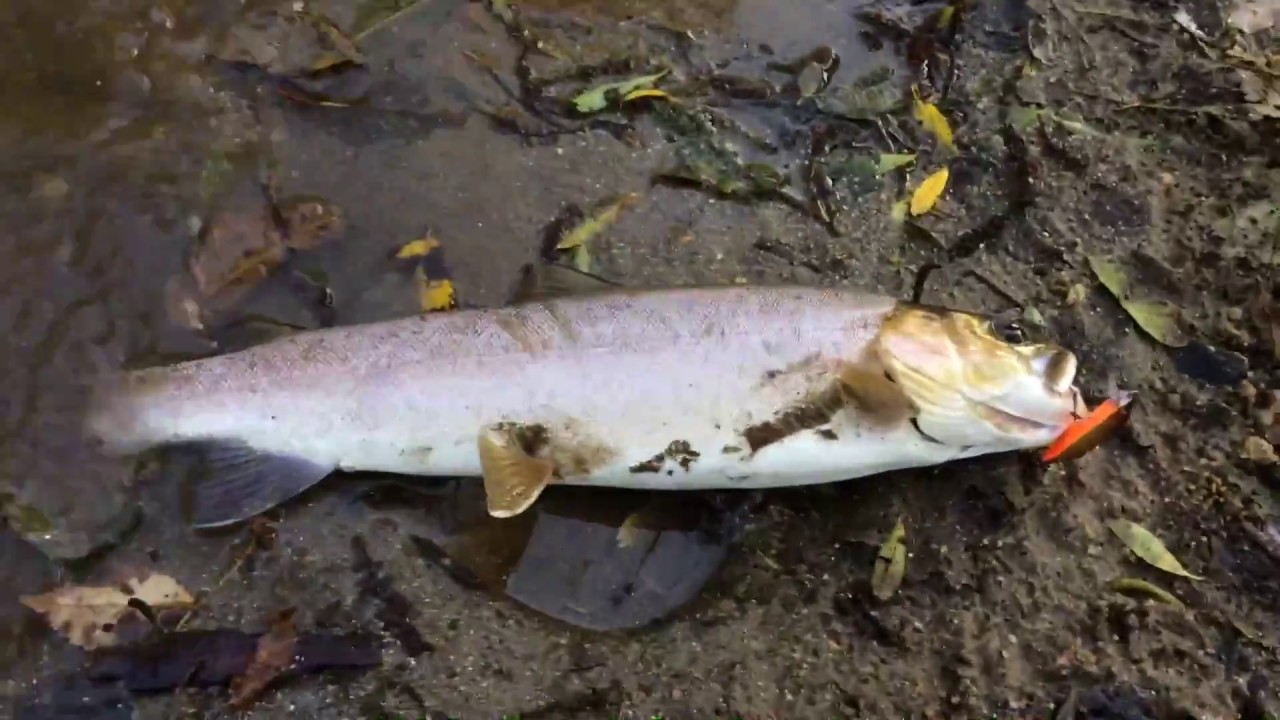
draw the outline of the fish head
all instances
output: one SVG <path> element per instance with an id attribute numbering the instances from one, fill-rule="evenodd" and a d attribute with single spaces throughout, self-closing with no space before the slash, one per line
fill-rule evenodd
<path id="1" fill-rule="evenodd" d="M 920 306 L 902 306 L 890 315 L 877 337 L 876 352 L 889 378 L 896 383 L 915 408 L 914 426 L 927 438 L 948 445 L 982 448 L 994 451 L 1043 447 L 1059 436 L 1084 407 L 1076 382 L 1077 358 L 1072 352 L 1052 342 L 1031 336 L 1027 329 L 1013 320 L 958 311 Z"/>

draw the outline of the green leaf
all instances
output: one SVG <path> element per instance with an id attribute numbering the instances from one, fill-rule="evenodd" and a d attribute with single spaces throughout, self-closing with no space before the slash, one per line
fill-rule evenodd
<path id="1" fill-rule="evenodd" d="M 1189 573 L 1157 537 L 1140 525 L 1123 519 L 1109 521 L 1108 526 L 1126 545 L 1134 554 L 1153 566 L 1170 573 L 1195 580 L 1203 580 L 1203 577 Z"/>
<path id="2" fill-rule="evenodd" d="M 656 74 L 638 77 L 612 83 L 603 84 L 590 89 L 580 94 L 573 99 L 573 103 L 576 110 L 581 113 L 588 113 L 597 112 L 607 107 L 609 101 L 608 94 L 614 92 L 622 97 L 638 89 L 653 85 L 657 81 L 669 72 L 665 70 Z"/>
<path id="3" fill-rule="evenodd" d="M 1186 606 L 1173 594 L 1154 584 L 1138 578 L 1123 577 L 1115 580 L 1109 585 L 1112 590 L 1125 594 L 1141 594 L 1184 611 Z"/>
<path id="4" fill-rule="evenodd" d="M 907 165 L 915 161 L 916 157 L 916 153 L 884 153 L 879 156 L 877 167 L 878 174 L 885 174 L 899 168 Z"/>
<path id="5" fill-rule="evenodd" d="M 1138 299 L 1132 297 L 1129 277 L 1120 265 L 1091 254 L 1087 259 L 1095 275 L 1107 290 L 1114 296 L 1121 306 L 1144 332 L 1157 341 L 1171 347 L 1184 347 L 1189 341 L 1179 322 L 1180 310 L 1167 301 Z"/>
<path id="6" fill-rule="evenodd" d="M 898 520 L 895 526 L 881 546 L 875 562 L 872 580 L 872 591 L 877 600 L 886 600 L 897 591 L 905 575 L 906 550 L 904 542 L 905 536 L 905 527 L 902 521 Z"/>

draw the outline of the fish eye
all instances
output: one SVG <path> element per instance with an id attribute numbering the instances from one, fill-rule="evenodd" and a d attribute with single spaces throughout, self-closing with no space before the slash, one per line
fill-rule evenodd
<path id="1" fill-rule="evenodd" d="M 1014 345 L 1022 344 L 1028 341 L 1028 337 L 1026 332 L 1020 323 L 1014 320 L 997 320 L 992 322 L 992 330 L 995 335 L 1005 342 Z"/>

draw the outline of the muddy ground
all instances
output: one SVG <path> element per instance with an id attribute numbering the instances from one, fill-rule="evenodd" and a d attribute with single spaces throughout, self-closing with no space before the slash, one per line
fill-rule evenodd
<path id="1" fill-rule="evenodd" d="M 1227 43 L 1226 9 L 1213 3 L 1010 1 L 961 5 L 931 45 L 859 18 L 858 2 L 536 0 L 514 11 L 458 0 L 378 5 L 332 1 L 314 5 L 360 42 L 362 104 L 298 102 L 289 58 L 264 61 L 245 11 L 216 4 L 105 5 L 65 17 L 54 4 L 22 6 L 4 32 L 21 59 L 2 93 L 13 111 L 0 125 L 4 153 L 3 394 L 0 398 L 6 511 L 0 614 L 7 709 L 20 717 L 765 717 L 1274 718 L 1280 674 L 1280 496 L 1276 282 L 1280 155 L 1277 65 L 1239 72 L 1277 47 L 1268 31 Z M 587 211 L 625 192 L 640 199 L 589 244 L 591 272 L 630 285 L 791 282 L 856 286 L 910 298 L 920 269 L 936 263 L 922 288 L 924 301 L 993 312 L 1019 308 L 1080 355 L 1085 389 L 1101 397 L 1115 384 L 1139 393 L 1131 424 L 1082 460 L 1046 469 L 1023 457 L 998 457 L 804 490 L 659 503 L 647 550 L 620 551 L 616 528 L 648 498 L 565 489 L 523 523 L 499 527 L 484 518 L 473 484 L 429 483 L 406 489 L 369 478 L 335 479 L 269 516 L 271 527 L 198 534 L 184 527 L 171 472 L 106 463 L 76 443 L 77 381 L 109 367 L 232 349 L 290 326 L 360 322 L 421 311 L 412 268 L 390 257 L 410 239 L 437 238 L 424 274 L 449 278 L 462 306 L 502 304 L 524 264 L 539 260 L 546 228 L 573 203 Z M 85 685 L 86 655 L 16 600 L 64 584 L 110 583 L 151 572 L 168 574 L 202 598 L 184 628 L 260 632 L 287 606 L 304 632 L 361 633 L 382 653 L 379 667 L 295 676 L 234 714 L 190 645 L 163 692 L 129 695 L 116 684 Z M 343 212 L 336 239 L 305 243 L 284 270 L 220 310 L 230 317 L 192 330 L 171 290 L 194 238 L 223 212 L 250 224 L 267 209 L 260 181 L 269 175 L 273 197 L 320 197 Z M 901 103 L 877 110 L 799 99 L 787 75 L 767 68 L 827 45 L 841 58 L 819 100 L 889 67 L 898 99 L 914 81 L 949 120 L 958 150 L 949 156 Z M 1134 295 L 1173 303 L 1190 346 L 1169 348 L 1142 331 L 1099 282 L 1086 257 L 1107 256 L 1130 271 Z M 674 101 L 650 97 L 582 119 L 563 112 L 565 101 L 595 83 L 661 68 Z M 1106 527 L 1115 518 L 1135 520 L 1160 537 L 1198 582 L 1144 566 Z M 868 588 L 877 546 L 899 518 L 910 549 L 902 588 L 883 603 Z M 952 174 L 938 207 L 903 224 L 892 206 L 945 164 Z M 1172 593 L 1186 608 L 1110 589 L 1117 578 L 1141 578 Z M 918 150 L 915 164 L 868 179 L 866 158 Z M 725 146 L 777 170 L 763 181 L 724 159 Z M 937 20 L 937 6 L 889 9 L 912 29 Z M 705 160 L 691 182 L 654 182 L 690 158 Z M 719 121 L 690 129 L 675 108 L 713 108 Z M 258 63 L 227 64 L 228 46 Z M 829 154 L 813 154 L 814 137 L 831 138 Z M 134 661 L 124 684 L 146 675 Z M 833 181 L 809 180 L 816 165 Z"/>

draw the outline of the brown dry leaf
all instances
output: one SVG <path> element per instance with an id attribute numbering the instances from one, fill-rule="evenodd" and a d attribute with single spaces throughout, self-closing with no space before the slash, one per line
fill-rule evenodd
<path id="1" fill-rule="evenodd" d="M 946 118 L 936 106 L 932 103 L 921 100 L 917 86 L 912 86 L 913 98 L 913 114 L 923 127 L 936 137 L 940 144 L 947 149 L 954 149 L 954 140 L 952 130 Z"/>
<path id="2" fill-rule="evenodd" d="M 1247 34 L 1251 34 L 1272 28 L 1280 24 L 1280 3 L 1275 0 L 1239 0 L 1228 16 L 1228 23 Z"/>
<path id="3" fill-rule="evenodd" d="M 875 562 L 871 584 L 874 596 L 881 601 L 886 600 L 896 592 L 902 582 L 905 572 L 906 554 L 904 524 L 900 518 L 881 546 Z"/>
<path id="4" fill-rule="evenodd" d="M 281 612 L 272 619 L 270 630 L 259 638 L 254 657 L 243 673 L 232 680 L 229 704 L 232 709 L 242 710 L 251 705 L 271 683 L 282 674 L 292 669 L 296 662 L 295 647 L 297 640 L 297 631 L 294 621 L 295 610 L 291 607 Z"/>
<path id="5" fill-rule="evenodd" d="M 913 216 L 920 215 L 929 211 L 935 206 L 945 189 L 949 178 L 949 168 L 944 168 L 935 172 L 922 181 L 913 194 L 910 201 L 910 211 Z"/>
<path id="6" fill-rule="evenodd" d="M 1129 277 L 1121 266 L 1097 256 L 1089 255 L 1087 259 L 1095 275 L 1143 331 L 1156 340 L 1171 347 L 1182 347 L 1188 344 L 1189 340 L 1179 324 L 1180 309 L 1168 302 L 1137 299 L 1132 297 Z"/>
<path id="7" fill-rule="evenodd" d="M 1108 526 L 1126 545 L 1134 554 L 1153 566 L 1170 573 L 1195 580 L 1203 580 L 1203 577 L 1189 573 L 1157 537 L 1140 525 L 1123 519 L 1109 521 Z"/>
<path id="8" fill-rule="evenodd" d="M 623 210 L 638 202 L 640 195 L 636 193 L 628 193 L 608 203 L 598 212 L 580 222 L 565 233 L 556 246 L 556 250 L 569 250 L 583 245 L 615 222 Z"/>
<path id="9" fill-rule="evenodd" d="M 111 646 L 117 642 L 116 628 L 127 615 L 142 618 L 142 614 L 129 605 L 130 600 L 139 600 L 155 611 L 187 607 L 194 605 L 194 597 L 173 578 L 162 574 L 152 574 L 144 580 L 132 579 L 120 586 L 64 586 L 42 595 L 20 597 L 22 604 L 45 616 L 50 626 L 67 637 L 70 642 L 86 649 Z"/>

